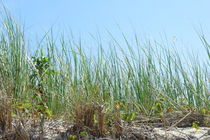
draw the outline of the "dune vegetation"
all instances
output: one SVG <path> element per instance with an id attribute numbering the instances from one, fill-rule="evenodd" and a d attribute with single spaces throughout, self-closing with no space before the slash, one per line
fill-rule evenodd
<path id="1" fill-rule="evenodd" d="M 121 35 L 124 41 L 123 46 L 113 37 L 111 33 L 108 33 L 112 42 L 110 44 L 103 44 L 99 41 L 96 43 L 94 56 L 87 52 L 81 41 L 76 41 L 75 39 L 62 36 L 55 40 L 49 31 L 38 43 L 32 45 L 37 47 L 29 53 L 30 43 L 25 37 L 24 28 L 13 19 L 8 12 L 4 12 L 1 20 L 0 31 L 0 107 L 0 122 L 3 127 L 2 133 L 11 127 L 12 118 L 31 118 L 40 120 L 41 126 L 47 119 L 57 119 L 62 117 L 71 122 L 79 129 L 83 129 L 82 134 L 86 135 L 86 129 L 84 132 L 84 127 L 97 129 L 98 135 L 103 136 L 109 131 L 108 126 L 115 128 L 117 135 L 121 135 L 122 121 L 132 122 L 140 115 L 149 117 L 162 116 L 167 113 L 171 113 L 179 111 L 194 111 L 202 114 L 209 115 L 210 111 L 210 70 L 210 46 L 204 35 L 200 35 L 201 42 L 206 50 L 208 57 L 205 61 L 200 62 L 195 58 L 185 62 L 181 57 L 180 54 L 164 45 L 154 42 L 148 40 L 143 43 L 139 40 L 137 35 L 134 35 L 135 43 L 133 47 L 124 34 Z M 109 51 L 105 51 L 104 46 L 109 46 Z M 71 135 L 72 140 L 75 135 Z"/>

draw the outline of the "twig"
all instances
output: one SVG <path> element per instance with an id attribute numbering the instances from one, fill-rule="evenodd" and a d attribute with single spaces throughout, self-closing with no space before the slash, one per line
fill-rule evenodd
<path id="1" fill-rule="evenodd" d="M 181 122 L 187 117 L 190 115 L 191 115 L 192 111 L 190 110 L 191 111 L 178 121 L 172 125 L 166 130 L 168 130 L 176 126 Z"/>

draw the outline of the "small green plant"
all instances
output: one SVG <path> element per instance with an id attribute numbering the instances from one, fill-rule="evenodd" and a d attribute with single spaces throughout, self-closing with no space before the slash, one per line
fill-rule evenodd
<path id="1" fill-rule="evenodd" d="M 80 131 L 80 136 L 84 137 L 89 135 L 88 134 L 86 131 L 82 131 L 81 133 Z"/>
<path id="2" fill-rule="evenodd" d="M 32 103 L 31 103 L 27 100 L 23 101 L 21 101 L 12 105 L 12 107 L 13 109 L 18 111 L 19 112 L 20 112 L 25 115 L 29 115 L 33 113 L 33 107 Z"/>
<path id="3" fill-rule="evenodd" d="M 77 138 L 77 136 L 75 135 L 70 135 L 67 137 L 71 140 L 76 140 Z"/>
<path id="4" fill-rule="evenodd" d="M 163 97 L 164 98 L 161 98 L 155 102 L 153 106 L 152 107 L 152 112 L 153 110 L 155 114 L 162 114 L 165 110 L 165 104 L 167 100 L 167 99 Z"/>
<path id="5" fill-rule="evenodd" d="M 30 75 L 31 85 L 32 86 L 34 87 L 35 86 L 39 92 L 45 94 L 43 93 L 44 87 L 44 83 L 46 80 L 49 73 L 50 75 L 50 69 L 51 65 L 50 58 L 49 58 L 45 56 L 44 56 L 43 52 L 42 52 L 40 57 L 32 57 L 33 62 L 34 66 L 34 67 Z"/>
<path id="6" fill-rule="evenodd" d="M 200 129 L 199 126 L 199 122 L 195 121 L 192 123 L 192 128 L 196 128 L 194 129 L 199 130 Z"/>
<path id="7" fill-rule="evenodd" d="M 27 99 L 26 101 L 22 101 L 12 105 L 13 108 L 19 109 L 30 110 L 32 106 L 32 105 Z"/>
<path id="8" fill-rule="evenodd" d="M 35 69 L 33 69 L 30 75 L 31 87 L 35 91 L 34 96 L 33 98 L 37 100 L 38 102 L 38 111 L 39 109 L 42 113 L 44 109 L 49 115 L 49 110 L 47 106 L 48 100 L 48 95 L 47 91 L 45 87 L 47 82 L 47 80 L 49 76 L 57 74 L 58 72 L 54 71 L 56 70 L 51 69 L 52 65 L 51 60 L 49 57 L 45 56 L 43 52 L 41 52 L 41 56 L 37 57 L 32 57 L 33 62 Z"/>
<path id="9" fill-rule="evenodd" d="M 52 114 L 52 112 L 45 104 L 41 104 L 41 103 L 37 105 L 36 108 L 36 114 L 41 118 L 42 115 L 44 115 L 44 119 L 48 119 L 47 120 L 51 118 Z"/>
<path id="10" fill-rule="evenodd" d="M 200 113 L 201 113 L 205 115 L 210 115 L 210 110 L 205 108 L 201 108 L 203 109 L 200 109 Z"/>
<path id="11" fill-rule="evenodd" d="M 126 121 L 133 121 L 137 116 L 137 114 L 135 113 L 122 113 L 121 116 L 122 119 Z"/>

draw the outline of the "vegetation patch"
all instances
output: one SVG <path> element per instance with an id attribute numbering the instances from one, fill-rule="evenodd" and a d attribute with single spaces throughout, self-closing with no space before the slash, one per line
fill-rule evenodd
<path id="1" fill-rule="evenodd" d="M 144 43 L 140 43 L 140 39 L 135 35 L 135 43 L 131 43 L 123 33 L 124 44 L 119 43 L 109 32 L 111 43 L 108 51 L 105 51 L 100 42 L 97 42 L 99 46 L 93 55 L 87 55 L 90 53 L 85 48 L 82 41 L 77 42 L 74 38 L 68 38 L 61 36 L 58 40 L 53 37 L 53 32 L 47 33 L 37 45 L 31 53 L 29 53 L 30 44 L 25 38 L 24 29 L 5 11 L 1 19 L 0 36 L 0 138 L 9 140 L 15 139 L 19 140 L 38 139 L 100 139 L 104 138 L 111 139 L 162 139 L 169 138 L 167 135 L 163 135 L 160 128 L 167 132 L 174 128 L 190 127 L 198 131 L 201 129 L 207 131 L 199 138 L 209 135 L 210 119 L 209 120 L 210 108 L 209 58 L 210 46 L 204 35 L 199 36 L 206 50 L 208 57 L 206 61 L 200 62 L 198 59 L 186 61 L 176 52 L 161 44 L 149 40 Z M 187 134 L 183 136 L 184 139 L 193 138 Z M 173 139 L 171 135 L 169 139 Z"/>

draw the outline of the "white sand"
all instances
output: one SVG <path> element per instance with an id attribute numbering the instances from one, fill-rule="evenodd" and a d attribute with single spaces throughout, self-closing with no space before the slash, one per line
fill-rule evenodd
<path id="1" fill-rule="evenodd" d="M 173 139 L 173 137 L 178 137 L 186 139 L 193 139 L 206 140 L 210 140 L 210 128 L 208 127 L 202 127 L 198 129 L 192 128 L 193 127 L 189 127 L 187 128 L 172 128 L 169 130 L 167 130 L 163 128 L 155 128 L 154 130 L 156 133 L 168 138 L 169 139 Z"/>

